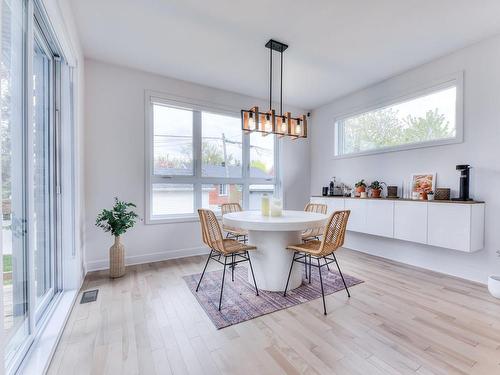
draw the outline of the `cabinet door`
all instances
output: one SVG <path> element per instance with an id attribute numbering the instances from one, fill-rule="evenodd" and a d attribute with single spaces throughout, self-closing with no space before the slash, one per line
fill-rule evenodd
<path id="1" fill-rule="evenodd" d="M 366 203 L 367 201 L 360 198 L 354 198 L 350 199 L 345 199 L 345 209 L 351 211 L 348 222 L 347 226 L 347 230 L 359 232 L 366 232 Z"/>
<path id="2" fill-rule="evenodd" d="M 385 200 L 366 200 L 366 233 L 386 237 L 392 238 L 394 233 L 394 202 Z"/>
<path id="3" fill-rule="evenodd" d="M 428 203 L 428 244 L 430 245 L 464 251 L 470 251 L 471 209 L 471 205 L 467 204 L 437 203 Z"/>
<path id="4" fill-rule="evenodd" d="M 394 237 L 398 239 L 415 242 L 426 244 L 427 242 L 427 218 L 428 204 L 421 202 L 410 202 L 405 201 L 401 202 L 395 202 L 394 211 Z"/>

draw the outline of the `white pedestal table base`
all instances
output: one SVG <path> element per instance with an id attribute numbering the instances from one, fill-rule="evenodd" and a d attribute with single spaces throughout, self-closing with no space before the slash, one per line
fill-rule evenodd
<path id="1" fill-rule="evenodd" d="M 253 250 L 249 251 L 258 288 L 267 291 L 284 291 L 293 256 L 293 251 L 285 249 L 289 245 L 301 243 L 301 235 L 302 231 L 278 231 L 274 232 L 268 231 L 259 231 L 249 230 L 249 239 L 248 243 L 257 247 L 257 250 Z M 302 274 L 303 266 L 299 263 L 295 263 L 291 275 L 288 290 L 294 289 L 300 286 L 302 282 Z M 249 269 L 248 276 L 248 282 L 253 285 L 252 277 Z"/>

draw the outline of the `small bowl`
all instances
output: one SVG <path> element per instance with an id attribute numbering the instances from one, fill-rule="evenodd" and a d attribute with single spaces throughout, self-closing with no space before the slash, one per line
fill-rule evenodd
<path id="1" fill-rule="evenodd" d="M 500 275 L 490 275 L 488 279 L 488 289 L 490 293 L 492 296 L 500 299 Z"/>

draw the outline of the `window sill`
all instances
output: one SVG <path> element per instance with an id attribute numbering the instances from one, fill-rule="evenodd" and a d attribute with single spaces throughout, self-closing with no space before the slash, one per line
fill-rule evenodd
<path id="1" fill-rule="evenodd" d="M 149 218 L 144 221 L 146 225 L 172 224 L 177 223 L 182 223 L 199 222 L 199 217 L 196 213 L 192 215 L 180 216 L 176 216 L 172 215 L 171 217 L 166 217 L 154 219 Z M 215 212 L 217 218 L 221 220 L 222 216 L 220 212 Z"/>
<path id="2" fill-rule="evenodd" d="M 387 153 L 404 151 L 425 148 L 443 146 L 447 145 L 463 143 L 463 137 L 459 136 L 453 138 L 445 139 L 434 141 L 424 142 L 386 148 L 367 151 L 363 152 L 353 153 L 341 155 L 334 155 L 334 160 L 339 159 L 344 159 L 360 157 Z"/>

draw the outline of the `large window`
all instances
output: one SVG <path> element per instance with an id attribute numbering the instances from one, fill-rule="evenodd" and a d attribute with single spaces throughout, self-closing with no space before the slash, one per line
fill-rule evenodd
<path id="1" fill-rule="evenodd" d="M 147 161 L 147 167 L 150 174 L 147 183 L 147 222 L 155 222 L 197 217 L 196 208 L 207 208 L 218 211 L 223 203 L 237 202 L 246 208 L 256 208 L 256 203 L 264 193 L 271 194 L 278 193 L 277 152 L 277 140 L 273 135 L 263 136 L 259 133 L 243 134 L 241 127 L 240 113 L 177 103 L 150 95 L 147 100 L 148 120 L 148 150 L 150 156 Z"/>
<path id="2" fill-rule="evenodd" d="M 461 115 L 460 96 L 461 85 L 457 79 L 421 93 L 384 104 L 356 114 L 337 119 L 335 124 L 336 136 L 335 152 L 336 156 L 366 154 L 450 143 L 461 141 Z"/>

